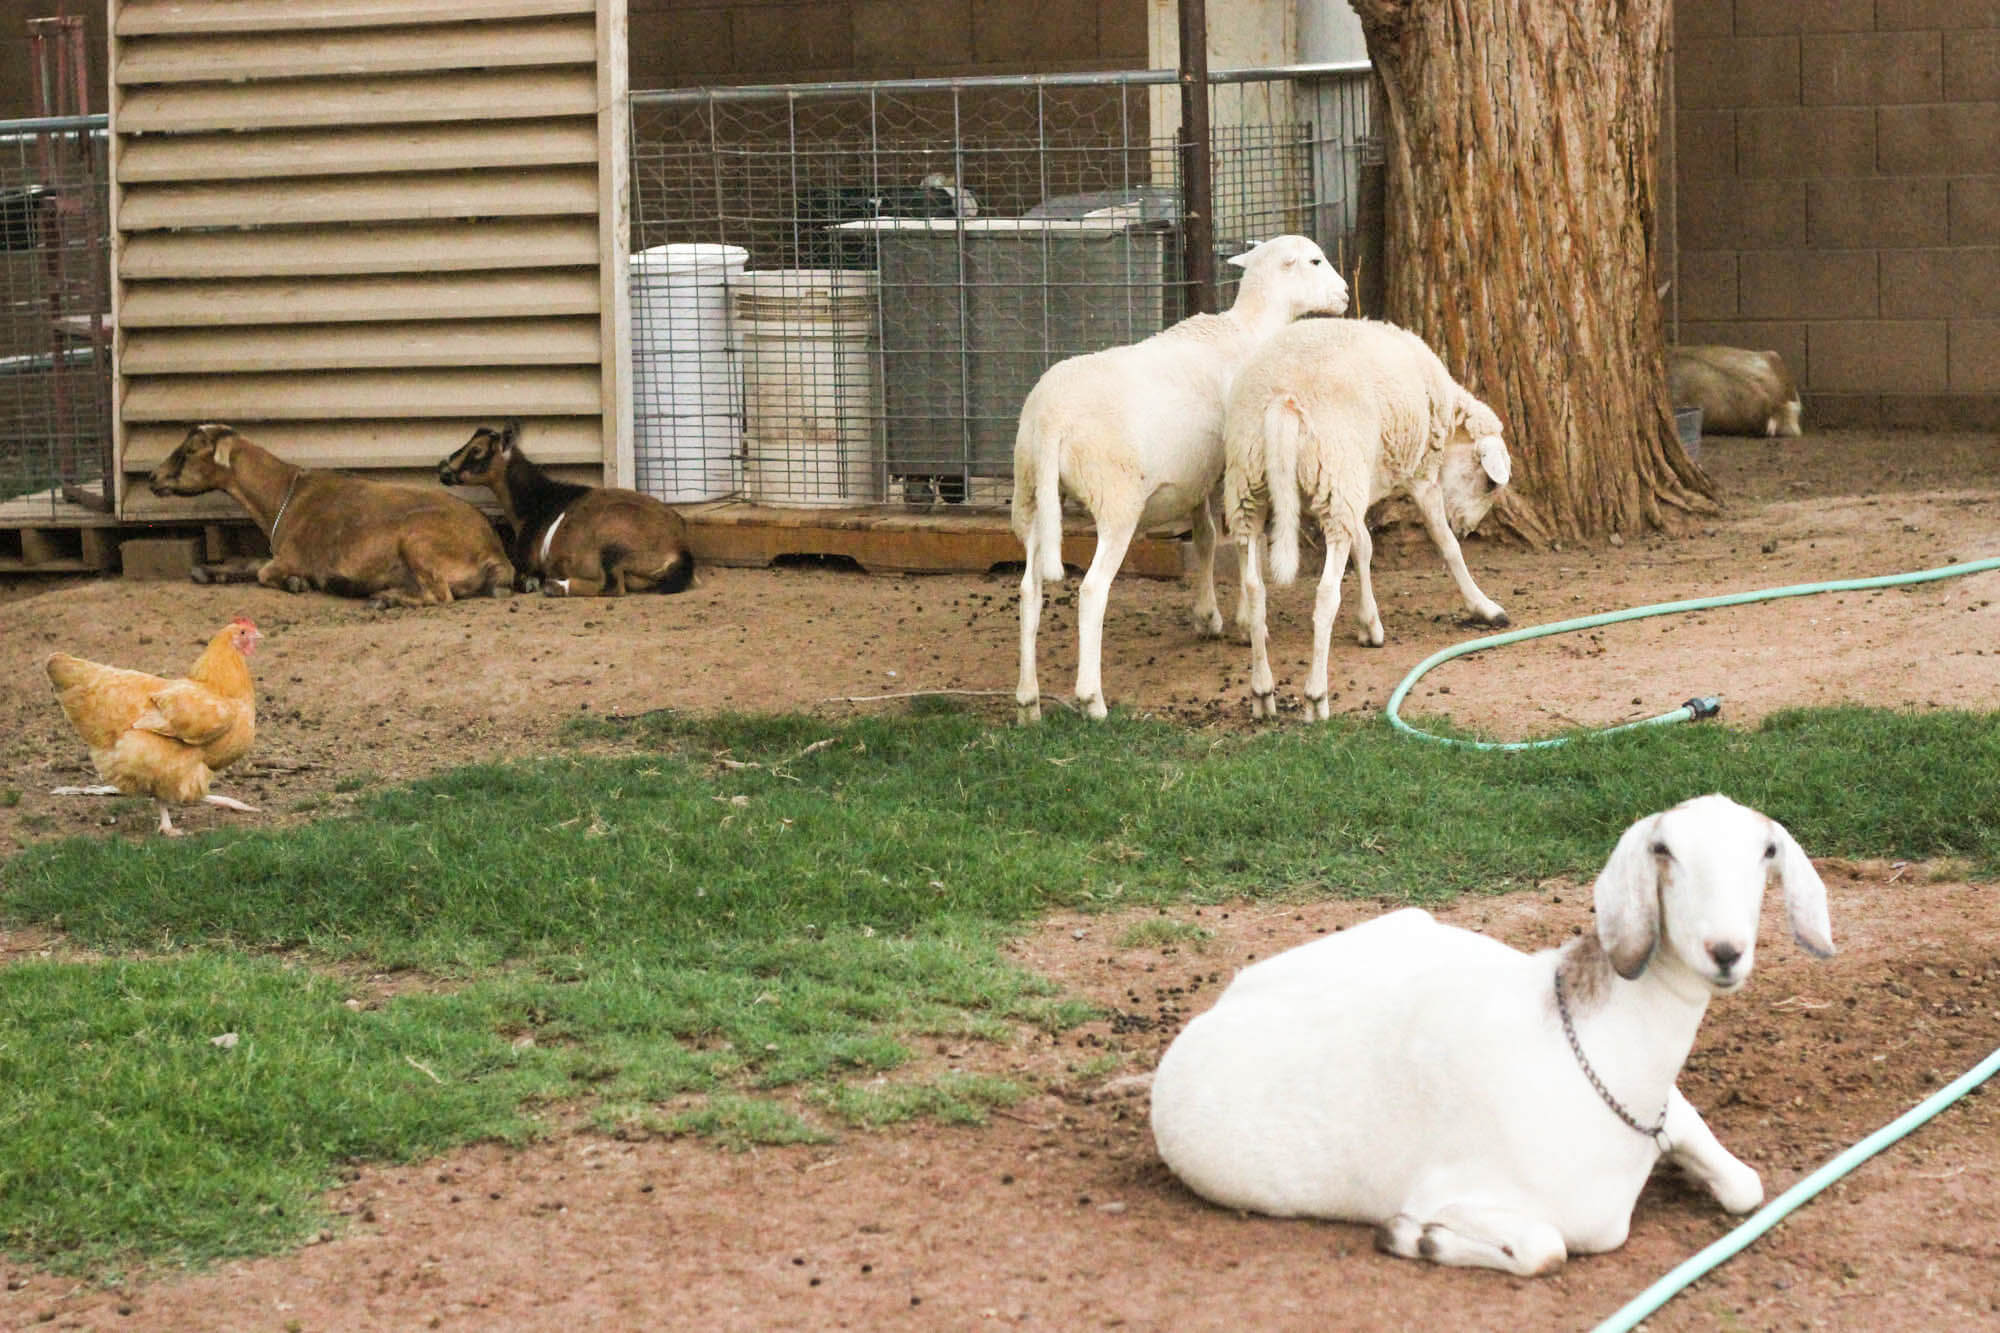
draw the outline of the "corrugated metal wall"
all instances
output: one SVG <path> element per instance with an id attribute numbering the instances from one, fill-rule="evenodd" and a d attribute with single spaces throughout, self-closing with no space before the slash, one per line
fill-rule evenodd
<path id="1" fill-rule="evenodd" d="M 630 405 L 620 350 L 625 346 L 625 0 L 112 0 L 113 207 L 118 437 L 127 517 L 189 516 L 188 500 L 156 501 L 138 481 L 198 421 L 224 420 L 293 463 L 424 477 L 479 424 L 512 414 L 528 419 L 533 456 L 584 480 L 630 483 Z M 209 496 L 209 512 L 235 513 L 232 502 Z"/>

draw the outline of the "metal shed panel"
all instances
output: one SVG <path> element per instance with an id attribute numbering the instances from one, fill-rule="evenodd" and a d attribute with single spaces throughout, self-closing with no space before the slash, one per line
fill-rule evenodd
<path id="1" fill-rule="evenodd" d="M 600 236 L 595 217 L 545 220 L 466 220 L 407 226 L 370 226 L 363 231 L 346 227 L 298 227 L 251 232 L 153 232 L 125 237 L 122 276 L 128 281 L 182 278 L 304 277 L 398 273 L 441 273 L 544 267 L 598 267 Z"/>
<path id="2" fill-rule="evenodd" d="M 254 34 L 208 34 L 190 37 L 129 37 L 116 74 L 120 83 L 131 85 L 260 80 L 490 68 L 525 67 L 594 63 L 594 24 L 586 16 L 553 20 L 416 26 L 328 33 L 280 31 Z"/>
<path id="3" fill-rule="evenodd" d="M 119 130 L 126 133 L 348 126 L 463 121 L 528 120 L 599 113 L 594 72 L 567 67 L 554 70 L 335 79 L 272 80 L 267 84 L 218 84 L 123 86 L 114 90 Z"/>
<path id="4" fill-rule="evenodd" d="M 595 163 L 596 126 L 581 116 L 573 120 L 352 130 L 140 136 L 125 143 L 120 158 L 120 177 L 125 183 L 282 178 L 298 175 L 300 162 L 310 162 L 315 173 L 327 175 L 434 171 L 441 160 L 463 169 L 530 167 Z"/>
<path id="5" fill-rule="evenodd" d="M 381 417 L 421 418 L 445 416 L 550 416 L 598 413 L 601 406 L 595 369 L 506 368 L 445 370 L 425 368 L 393 372 L 331 372 L 288 374 L 229 374 L 128 377 L 124 387 L 125 421 L 177 422 Z"/>
<path id="6" fill-rule="evenodd" d="M 313 281 L 261 280 L 128 284 L 120 319 L 123 329 L 190 327 L 245 327 L 441 317 L 499 319 L 599 313 L 599 296 L 590 270 L 514 270 L 439 274 L 406 273 L 375 277 Z"/>
<path id="7" fill-rule="evenodd" d="M 532 170 L 434 173 L 385 177 L 295 177 L 286 182 L 184 185 L 127 185 L 119 224 L 130 232 L 181 227 L 266 227 L 328 222 L 353 223 L 435 218 L 595 214 L 598 174 L 594 167 Z"/>
<path id="8" fill-rule="evenodd" d="M 131 517 L 186 517 L 187 501 L 159 500 L 132 482 L 174 448 L 194 421 L 226 421 L 294 462 L 433 478 L 437 462 L 480 426 L 510 415 L 527 419 L 538 461 L 612 483 L 631 481 L 626 325 L 625 0 L 471 0 L 391 4 L 376 0 L 111 0 L 115 383 L 122 512 Z"/>
<path id="9" fill-rule="evenodd" d="M 388 0 L 224 0 L 207 4 L 185 0 L 130 0 L 116 13 L 115 32 L 121 37 L 154 34 L 211 34 L 261 32 L 280 27 L 321 29 L 400 26 L 428 23 L 504 20 L 572 13 L 591 14 L 599 8 L 597 0 L 410 0 L 409 4 Z"/>

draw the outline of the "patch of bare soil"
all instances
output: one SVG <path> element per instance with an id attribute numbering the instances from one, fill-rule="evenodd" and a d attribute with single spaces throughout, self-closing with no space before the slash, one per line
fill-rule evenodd
<path id="1" fill-rule="evenodd" d="M 298 1254 L 105 1290 L 9 1268 L 0 1317 L 6 1327 L 219 1329 L 971 1327 L 987 1323 L 1072 1328 L 1587 1328 L 1730 1225 L 1705 1194 L 1663 1171 L 1640 1199 L 1629 1244 L 1538 1281 L 1436 1269 L 1376 1255 L 1364 1227 L 1238 1217 L 1200 1203 L 1158 1165 L 1145 1124 L 1144 1076 L 1172 1036 L 1246 962 L 1374 914 L 1373 904 L 1187 909 L 1172 915 L 1213 933 L 1201 949 L 1130 945 L 1125 918 L 1048 920 L 1017 941 L 1019 960 L 1108 1007 L 1110 1017 L 1068 1034 L 932 1051 L 938 1063 L 1019 1076 L 1040 1091 L 983 1127 L 851 1133 L 832 1146 L 730 1153 L 696 1141 L 623 1142 L 574 1133 L 520 1152 L 483 1145 L 419 1167 L 366 1170 L 334 1195 L 346 1227 Z M 316 818 L 368 785 L 547 747 L 567 716 L 664 708 L 808 711 L 838 718 L 915 690 L 960 689 L 1011 719 L 1018 571 L 911 578 L 795 568 L 707 571 L 687 595 L 587 602 L 522 598 L 406 613 L 252 588 L 90 581 L 0 580 L 0 858 L 39 838 L 96 832 L 146 836 L 151 811 L 47 794 L 49 786 L 94 780 L 39 673 L 40 656 L 55 649 L 162 672 L 181 671 L 229 616 L 247 612 L 261 625 L 258 749 L 217 785 L 266 813 L 190 810 L 176 821 L 194 830 Z M 2000 891 L 1938 867 L 1823 862 L 1841 954 L 1813 965 L 1791 948 L 1774 918 L 1750 988 L 1713 1006 L 1680 1086 L 1774 1194 L 2000 1045 Z M 1424 678 L 1407 710 L 1520 736 L 1653 714 L 1696 694 L 1722 694 L 1726 726 L 1799 704 L 2000 708 L 2000 572 L 1899 589 L 1823 596 L 1630 624 L 1464 658 Z M 1713 593 L 1916 570 L 2000 553 L 2000 442 L 1988 436 L 1834 434 L 1787 442 L 1705 441 L 1729 510 L 1690 534 L 1539 554 L 1474 540 L 1467 563 L 1519 626 Z M 1652 1329 L 2000 1328 L 2000 1122 L 1993 1091 L 1971 1097 L 1854 1174 L 1648 1321 Z M 1105 682 L 1112 702 L 1211 728 L 1247 728 L 1247 649 L 1192 636 L 1183 586 L 1130 578 L 1115 585 L 1106 633 Z M 1380 542 L 1375 566 L 1389 646 L 1364 651 L 1342 630 L 1333 647 L 1336 708 L 1373 713 L 1412 664 L 1469 634 L 1442 566 L 1421 538 Z M 1466 902 L 1444 916 L 1532 949 L 1589 926 L 1587 891 L 1554 881 L 1529 892 Z M 1273 660 L 1293 710 L 1309 647 L 1311 586 L 1273 591 Z M 1043 688 L 1066 693 L 1075 653 L 1073 590 L 1043 617 Z M 0 933 L 0 959 L 64 950 L 60 936 Z"/>

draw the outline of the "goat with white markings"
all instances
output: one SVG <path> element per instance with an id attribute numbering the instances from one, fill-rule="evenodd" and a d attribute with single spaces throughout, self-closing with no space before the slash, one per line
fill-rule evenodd
<path id="1" fill-rule="evenodd" d="M 509 419 L 498 432 L 485 426 L 439 464 L 439 481 L 446 485 L 485 485 L 494 493 L 515 536 L 514 561 L 521 575 L 523 592 L 541 588 L 549 596 L 618 596 L 630 591 L 681 592 L 690 585 L 695 567 L 683 518 L 659 499 L 625 488 L 587 486 L 553 478 L 520 449 L 521 422 Z"/>
<path id="2" fill-rule="evenodd" d="M 1759 1174 L 1727 1152 L 1675 1085 L 1711 996 L 1736 992 L 1750 975 L 1766 883 L 1781 883 L 1793 936 L 1812 956 L 1834 952 L 1822 880 L 1782 825 L 1721 795 L 1706 795 L 1637 821 L 1625 832 L 1595 881 L 1596 932 L 1531 956 L 1409 908 L 1291 950 L 1239 972 L 1212 1009 L 1193 1020 L 1163 1056 L 1152 1084 L 1151 1127 L 1165 1164 L 1198 1195 L 1232 1209 L 1375 1223 L 1377 1247 L 1396 1255 L 1538 1276 L 1557 1270 L 1569 1254 L 1609 1251 L 1625 1242 L 1636 1197 L 1662 1154 L 1702 1183 L 1729 1213 L 1752 1211 L 1764 1198 Z"/>
<path id="3" fill-rule="evenodd" d="M 1252 705 L 1259 716 L 1276 716 L 1276 697 L 1268 653 L 1265 586 L 1260 559 L 1268 519 L 1271 577 L 1282 586 L 1297 576 L 1301 501 L 1315 517 L 1326 539 L 1326 557 L 1314 604 L 1313 660 L 1303 693 L 1314 718 L 1327 719 L 1330 637 L 1350 548 L 1356 568 L 1360 643 L 1380 647 L 1385 637 L 1369 575 L 1373 547 L 1366 520 L 1368 507 L 1400 491 L 1411 497 L 1475 619 L 1505 627 L 1508 617 L 1472 580 L 1456 538 L 1483 520 L 1512 471 L 1498 416 L 1456 382 L 1430 348 L 1408 330 L 1373 320 L 1304 321 L 1271 338 L 1243 368 L 1229 396 L 1225 418 L 1223 508 L 1241 557 L 1243 590 L 1238 619 L 1252 646 Z"/>
<path id="4" fill-rule="evenodd" d="M 1210 636 L 1223 632 L 1214 586 L 1215 494 L 1222 471 L 1221 412 L 1234 373 L 1262 342 L 1305 313 L 1340 313 L 1347 305 L 1347 286 L 1313 240 L 1281 235 L 1229 260 L 1245 270 L 1237 296 L 1227 313 L 1194 315 L 1143 341 L 1062 360 L 1046 370 L 1022 406 L 1015 448 L 1012 526 L 1025 548 L 1017 709 L 1022 723 L 1041 717 L 1035 649 L 1045 582 L 1062 580 L 1061 505 L 1065 493 L 1087 507 L 1097 531 L 1096 548 L 1078 593 L 1079 653 L 1075 693 L 1092 719 L 1107 716 L 1101 678 L 1102 631 L 1109 589 L 1135 534 L 1143 527 L 1191 518 L 1196 570 L 1195 621 Z"/>

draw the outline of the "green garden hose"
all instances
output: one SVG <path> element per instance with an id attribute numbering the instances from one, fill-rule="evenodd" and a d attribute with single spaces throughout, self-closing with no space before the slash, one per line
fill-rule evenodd
<path id="1" fill-rule="evenodd" d="M 1679 1265 L 1598 1326 L 1593 1333 L 1627 1333 L 1676 1294 L 1741 1251 L 1809 1199 L 2000 1072 L 2000 1048 L 1977 1065 L 1897 1119 L 1836 1155 L 1717 1241 Z M 1412 727 L 1399 716 L 1398 708 L 1418 678 L 1447 660 L 1514 642 L 1666 614 L 1710 609 L 1811 594 L 1895 587 L 2000 569 L 1998 557 L 1903 574 L 1805 584 L 1644 606 L 1483 637 L 1438 652 L 1420 663 L 1394 690 L 1384 712 L 1393 728 L 1424 740 L 1484 750 L 1523 750 L 1563 745 L 1568 737 L 1515 742 L 1488 742 L 1439 736 Z M 1598 734 L 1713 716 L 1720 710 L 1720 697 L 1705 695 L 1655 717 L 1601 729 Z"/>
<path id="2" fill-rule="evenodd" d="M 2000 558 L 1991 558 L 1903 574 L 1795 585 L 1636 607 L 1481 637 L 1442 650 L 1421 661 L 1395 689 L 1384 710 L 1391 727 L 1422 740 L 1483 750 L 1509 751 L 1545 748 L 1566 744 L 1568 737 L 1509 742 L 1490 742 L 1441 736 L 1423 731 L 1404 721 L 1398 709 L 1415 683 L 1433 668 L 1455 658 L 1521 641 L 1656 616 L 1719 608 L 1811 594 L 1865 590 L 1906 585 L 2000 569 Z M 1720 711 L 1720 696 L 1701 696 L 1657 716 L 1601 729 L 1595 734 L 1608 734 L 1634 728 L 1715 716 Z"/>

